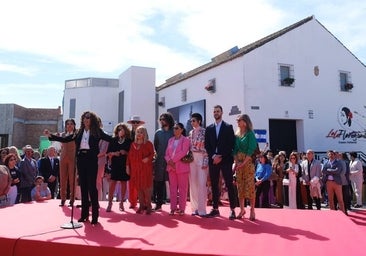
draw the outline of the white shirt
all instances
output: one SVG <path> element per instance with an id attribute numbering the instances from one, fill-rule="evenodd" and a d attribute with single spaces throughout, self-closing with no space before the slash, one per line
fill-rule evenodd
<path id="1" fill-rule="evenodd" d="M 89 139 L 90 131 L 88 131 L 84 130 L 83 132 L 82 139 L 80 145 L 80 149 L 90 149 L 89 143 Z"/>

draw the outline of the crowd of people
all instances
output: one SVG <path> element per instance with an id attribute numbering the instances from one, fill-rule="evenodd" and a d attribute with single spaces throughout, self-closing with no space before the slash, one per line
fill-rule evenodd
<path id="1" fill-rule="evenodd" d="M 57 141 L 61 143 L 60 153 L 52 145 L 38 156 L 31 146 L 27 145 L 22 149 L 23 155 L 19 155 L 19 150 L 14 146 L 1 149 L 0 164 L 6 166 L 12 179 L 5 196 L 1 197 L 0 206 L 59 198 L 61 208 L 69 198 L 69 206 L 74 206 L 77 191 L 76 187 L 80 187 L 81 215 L 78 222 L 88 221 L 91 206 L 92 217 L 91 224 L 97 225 L 100 211 L 99 201 L 108 200 L 106 211 L 111 213 L 114 201 L 119 201 L 119 211 L 125 211 L 124 203 L 128 198 L 129 208 L 135 209 L 138 214 L 161 211 L 163 204 L 170 202 L 170 215 L 185 215 L 187 211 L 186 206 L 189 199 L 191 216 L 210 217 L 219 216 L 223 191 L 226 191 L 230 209 L 229 220 L 245 218 L 247 206 L 249 206 L 249 220 L 256 220 L 255 208 L 285 207 L 300 209 L 321 209 L 321 203 L 329 204 L 331 210 L 341 210 L 346 214 L 351 207 L 358 208 L 362 207 L 363 166 L 356 152 L 342 153 L 329 150 L 326 158 L 322 161 L 315 159 L 314 151 L 309 149 L 304 153 L 290 152 L 288 159 L 286 152 L 280 151 L 275 156 L 271 150 L 258 151 L 258 146 L 250 117 L 245 114 L 237 116 L 237 128 L 222 119 L 224 109 L 218 104 L 213 109 L 214 122 L 204 129 L 201 113 L 192 113 L 190 120 L 192 129 L 187 135 L 183 123 L 175 122 L 173 116 L 168 112 L 161 114 L 159 118 L 160 128 L 155 132 L 153 140 L 150 140 L 142 119 L 135 115 L 126 123 L 117 123 L 111 137 L 102 130 L 102 120 L 93 112 L 87 111 L 82 114 L 79 128 L 75 128 L 75 122 L 72 118 L 65 121 L 65 132 L 59 133 L 45 130 L 44 134 L 51 141 Z M 212 205 L 212 209 L 206 213 L 207 205 Z M 356 199 L 356 203 L 352 205 L 353 195 Z M 234 211 L 239 206 L 240 212 Z"/>

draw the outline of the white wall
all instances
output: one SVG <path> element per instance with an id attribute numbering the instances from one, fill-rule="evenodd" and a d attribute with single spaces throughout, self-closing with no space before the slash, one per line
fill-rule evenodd
<path id="1" fill-rule="evenodd" d="M 308 148 L 313 148 L 319 151 L 324 151 L 328 149 L 333 149 L 343 151 L 364 149 L 365 141 L 360 140 L 356 143 L 342 143 L 338 140 L 326 138 L 326 136 L 331 129 L 339 126 L 337 115 L 339 108 L 346 105 L 352 109 L 358 109 L 363 108 L 361 95 L 365 93 L 366 89 L 362 88 L 361 75 L 365 83 L 365 67 L 327 31 L 315 19 L 257 49 L 243 58 L 245 62 L 245 83 L 248 89 L 249 96 L 246 106 L 247 111 L 254 119 L 255 126 L 268 129 L 268 118 L 303 120 L 303 127 L 304 146 L 298 150 L 304 150 Z M 278 63 L 293 64 L 295 77 L 294 87 L 285 87 L 279 86 Z M 340 70 L 352 72 L 352 81 L 355 87 L 351 92 L 344 92 L 340 90 L 339 74 Z M 253 105 L 261 106 L 259 111 L 251 111 L 249 107 Z M 320 71 L 319 76 L 314 75 L 314 66 L 318 66 Z M 309 119 L 308 114 L 309 109 L 314 111 L 314 119 Z M 284 114 L 288 110 L 288 117 Z"/>
<path id="2" fill-rule="evenodd" d="M 155 114 L 156 102 L 155 97 L 156 93 L 155 88 L 155 69 L 153 68 L 132 66 L 122 73 L 119 77 L 119 91 L 124 91 L 124 100 L 125 98 L 124 107 L 124 122 L 126 122 L 134 115 L 140 116 L 141 120 L 145 121 L 144 126 L 147 128 L 150 139 L 152 141 L 155 130 L 156 120 Z"/>
<path id="3" fill-rule="evenodd" d="M 103 123 L 103 127 L 106 132 L 111 133 L 113 128 L 117 121 L 117 113 L 116 109 L 118 105 L 118 88 L 102 87 L 85 87 L 81 88 L 74 88 L 66 89 L 64 93 L 64 115 L 63 117 L 64 121 L 69 118 L 70 103 L 70 99 L 76 99 L 75 121 L 77 125 L 76 127 L 80 127 L 80 118 L 83 112 L 87 111 L 91 111 L 96 113 L 101 118 Z"/>

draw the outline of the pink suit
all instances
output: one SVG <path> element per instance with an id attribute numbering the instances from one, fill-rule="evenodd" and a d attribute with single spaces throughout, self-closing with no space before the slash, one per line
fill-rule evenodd
<path id="1" fill-rule="evenodd" d="M 181 158 L 184 157 L 190 148 L 190 140 L 184 136 L 180 136 L 180 138 L 176 140 L 175 136 L 169 139 L 168 144 L 165 155 L 166 162 L 169 162 L 171 159 L 175 164 L 175 168 L 167 164 L 167 170 L 169 175 L 170 191 L 170 200 L 171 210 L 177 210 L 177 205 L 179 204 L 179 210 L 185 211 L 188 189 L 188 180 L 190 169 L 189 163 L 185 163 L 181 161 Z M 179 201 L 177 203 L 177 199 L 179 193 Z"/>

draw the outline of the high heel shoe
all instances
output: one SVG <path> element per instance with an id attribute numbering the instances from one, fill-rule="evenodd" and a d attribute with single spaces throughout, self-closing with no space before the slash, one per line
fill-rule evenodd
<path id="1" fill-rule="evenodd" d="M 119 210 L 121 211 L 125 211 L 123 201 L 121 201 L 119 205 Z"/>
<path id="2" fill-rule="evenodd" d="M 112 204 L 112 202 L 109 202 L 107 207 L 106 212 L 111 212 Z"/>
<path id="3" fill-rule="evenodd" d="M 88 220 L 88 216 L 86 217 L 82 217 L 77 221 L 80 222 L 87 222 Z"/>
<path id="4" fill-rule="evenodd" d="M 255 219 L 255 212 L 253 207 L 250 212 L 250 217 L 248 218 L 252 221 L 256 220 Z"/>
<path id="5" fill-rule="evenodd" d="M 243 210 L 237 215 L 237 219 L 242 219 L 244 216 L 246 212 L 247 211 Z"/>

